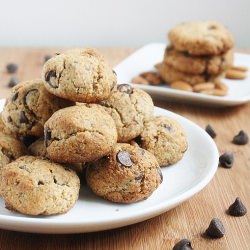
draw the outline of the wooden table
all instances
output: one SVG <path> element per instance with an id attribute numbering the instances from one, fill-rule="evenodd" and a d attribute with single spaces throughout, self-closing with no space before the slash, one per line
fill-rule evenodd
<path id="1" fill-rule="evenodd" d="M 220 153 L 230 150 L 235 153 L 235 163 L 231 169 L 219 168 L 214 178 L 201 192 L 177 207 L 159 216 L 144 222 L 118 229 L 101 232 L 70 235 L 46 235 L 15 232 L 0 230 L 0 249 L 106 249 L 171 249 L 177 241 L 183 238 L 191 239 L 194 250 L 240 249 L 245 250 L 250 248 L 250 143 L 244 146 L 237 146 L 231 143 L 232 138 L 243 128 L 250 136 L 250 103 L 239 106 L 223 108 L 209 108 L 158 100 L 154 99 L 154 104 L 177 113 L 191 120 L 203 128 L 208 124 L 212 125 L 218 134 L 215 140 Z M 62 51 L 62 49 L 24 49 L 0 48 L 0 98 L 6 98 L 10 91 L 6 86 L 9 76 L 5 71 L 6 62 L 14 62 L 19 64 L 18 79 L 25 80 L 40 77 L 40 73 L 43 62 L 44 55 Z M 226 232 L 223 238 L 216 240 L 206 239 L 201 236 L 214 216 L 220 218 L 224 225 Z M 115 49 L 100 49 L 113 67 L 136 49 Z M 249 210 L 244 217 L 232 217 L 226 214 L 226 210 L 238 195 Z"/>

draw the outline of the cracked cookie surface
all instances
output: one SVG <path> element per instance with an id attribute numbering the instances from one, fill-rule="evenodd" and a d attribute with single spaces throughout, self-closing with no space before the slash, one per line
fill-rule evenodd
<path id="1" fill-rule="evenodd" d="M 175 163 L 180 160 L 183 156 L 188 147 L 185 132 L 181 125 L 176 121 L 168 117 L 162 116 L 154 116 L 150 121 L 146 123 L 143 131 L 141 135 L 135 140 L 138 144 L 140 146 L 145 149 L 154 154 L 160 166 L 166 166 Z"/>
<path id="2" fill-rule="evenodd" d="M 60 97 L 74 101 L 81 102 L 92 103 L 107 99 L 112 89 L 116 84 L 117 81 L 115 72 L 111 69 L 102 56 L 96 49 L 74 49 L 58 55 L 52 58 L 45 63 L 42 74 L 45 81 L 45 86 L 49 92 Z"/>
<path id="3" fill-rule="evenodd" d="M 1 169 L 0 174 L 0 193 L 5 201 L 6 208 L 18 212 L 29 215 L 48 215 L 65 213 L 73 207 L 79 196 L 80 182 L 78 177 L 75 172 L 60 165 L 37 157 L 29 156 L 24 156 L 11 163 Z"/>
<path id="4" fill-rule="evenodd" d="M 168 33 L 168 37 L 171 43 L 172 43 L 176 50 L 189 53 L 191 55 L 220 55 L 228 50 L 233 47 L 233 39 L 231 34 L 224 26 L 217 22 L 211 21 L 206 21 L 202 22 L 191 22 L 179 24 Z"/>
<path id="5" fill-rule="evenodd" d="M 2 113 L 2 119 L 4 123 L 9 129 L 15 133 L 22 135 L 43 136 L 43 125 L 52 114 L 56 111 L 64 107 L 72 105 L 73 103 L 69 101 L 55 96 L 51 94 L 45 89 L 43 79 L 37 79 L 20 83 L 13 88 L 11 96 L 7 99 Z"/>
<path id="6" fill-rule="evenodd" d="M 21 156 L 27 154 L 27 150 L 23 143 L 17 139 L 9 135 L 3 134 L 5 133 L 0 132 L 0 169 L 9 163 L 15 160 Z"/>
<path id="7" fill-rule="evenodd" d="M 151 98 L 145 91 L 138 89 L 134 88 L 127 84 L 119 84 L 112 92 L 110 96 L 107 100 L 101 102 L 100 104 L 105 107 L 105 108 L 114 120 L 117 128 L 118 136 L 118 142 L 127 142 L 139 135 L 142 132 L 145 121 L 149 120 L 153 114 L 153 110 L 154 106 Z"/>
<path id="8" fill-rule="evenodd" d="M 108 155 L 97 161 L 92 163 L 87 167 L 86 178 L 87 183 L 94 193 L 110 201 L 121 203 L 131 203 L 146 199 L 156 190 L 162 181 L 163 177 L 156 159 L 152 154 L 136 146 L 124 143 L 118 143 Z"/>
<path id="9" fill-rule="evenodd" d="M 58 111 L 52 115 L 45 125 L 45 141 L 47 148 L 48 157 L 56 162 L 73 163 L 86 162 L 96 160 L 110 152 L 113 146 L 117 141 L 117 130 L 114 121 L 111 116 L 107 113 L 103 107 L 97 104 L 80 104 L 82 105 L 65 108 Z"/>
<path id="10" fill-rule="evenodd" d="M 233 50 L 230 50 L 220 55 L 212 56 L 192 56 L 186 53 L 180 52 L 176 50 L 172 47 L 168 47 L 165 52 L 164 58 L 164 62 L 172 67 L 177 70 L 184 73 L 191 74 L 206 74 L 217 75 L 229 68 L 233 63 Z"/>

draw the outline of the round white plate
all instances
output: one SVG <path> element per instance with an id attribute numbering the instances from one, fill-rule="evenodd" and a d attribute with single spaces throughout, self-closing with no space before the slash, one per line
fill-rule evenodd
<path id="1" fill-rule="evenodd" d="M 67 214 L 46 217 L 42 216 L 31 217 L 9 211 L 5 207 L 4 202 L 0 197 L 0 228 L 18 231 L 42 233 L 77 233 L 98 231 L 120 227 L 140 222 L 161 214 L 171 209 L 192 196 L 201 190 L 207 185 L 214 175 L 217 169 L 218 163 L 218 153 L 217 148 L 214 142 L 204 130 L 190 121 L 178 115 L 163 109 L 155 107 L 155 115 L 165 115 L 175 119 L 183 126 L 187 134 L 188 148 L 182 160 L 176 164 L 162 169 L 164 179 L 162 184 L 147 200 L 132 204 L 117 204 L 106 201 L 96 196 L 88 190 L 85 186 L 81 188 L 80 197 L 75 206 Z M 2 109 L 4 100 L 0 100 L 0 112 Z"/>
<path id="2" fill-rule="evenodd" d="M 244 80 L 235 80 L 223 79 L 222 82 L 226 84 L 229 88 L 228 95 L 222 97 L 203 94 L 173 89 L 168 87 L 167 85 L 163 86 L 148 86 L 144 85 L 134 84 L 133 85 L 144 90 L 153 95 L 163 98 L 167 100 L 172 100 L 180 102 L 188 102 L 212 106 L 230 106 L 239 105 L 250 101 L 250 78 L 249 74 L 250 70 L 250 55 L 246 54 L 238 53 L 234 53 L 234 64 L 238 66 L 244 66 L 249 68 L 248 75 Z M 129 83 L 133 77 L 137 76 L 142 72 L 155 70 L 154 65 L 162 61 L 166 44 L 162 43 L 153 43 L 144 46 L 131 55 L 116 66 L 114 70 L 116 71 L 119 84 L 120 83 Z"/>

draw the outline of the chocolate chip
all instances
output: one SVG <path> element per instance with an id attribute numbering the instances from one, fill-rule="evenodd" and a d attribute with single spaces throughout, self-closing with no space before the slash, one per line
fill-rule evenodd
<path id="1" fill-rule="evenodd" d="M 28 124 L 29 122 L 28 118 L 26 117 L 24 112 L 22 111 L 20 111 L 20 123 L 23 123 Z"/>
<path id="2" fill-rule="evenodd" d="M 48 141 L 51 140 L 51 131 L 47 130 L 49 129 L 45 127 L 44 130 L 44 139 L 46 147 L 48 146 Z"/>
<path id="3" fill-rule="evenodd" d="M 163 124 L 163 127 L 169 131 L 170 132 L 173 130 L 172 127 L 167 124 Z"/>
<path id="4" fill-rule="evenodd" d="M 226 152 L 219 157 L 219 161 L 221 166 L 225 168 L 231 168 L 233 165 L 234 161 L 234 157 L 233 152 L 227 151 L 229 152 Z"/>
<path id="5" fill-rule="evenodd" d="M 12 101 L 16 101 L 16 100 L 18 97 L 19 93 L 17 91 L 12 97 Z"/>
<path id="6" fill-rule="evenodd" d="M 11 88 L 15 86 L 19 83 L 19 81 L 16 77 L 12 76 L 9 80 L 8 85 L 9 88 Z"/>
<path id="7" fill-rule="evenodd" d="M 114 69 L 112 70 L 115 75 L 117 75 L 117 74 Z"/>
<path id="8" fill-rule="evenodd" d="M 9 117 L 8 115 L 7 120 L 9 123 L 13 122 L 12 118 L 11 117 L 10 115 Z"/>
<path id="9" fill-rule="evenodd" d="M 119 91 L 124 93 L 131 94 L 133 93 L 133 88 L 128 84 L 119 84 L 117 88 Z"/>
<path id="10" fill-rule="evenodd" d="M 24 105 L 27 105 L 27 97 L 30 93 L 34 92 L 32 93 L 37 92 L 38 92 L 38 89 L 32 89 L 28 90 L 25 94 L 23 98 L 23 101 Z"/>
<path id="11" fill-rule="evenodd" d="M 48 60 L 52 58 L 52 57 L 53 56 L 48 54 L 44 56 L 44 63 L 48 61 Z"/>
<path id="12" fill-rule="evenodd" d="M 163 175 L 161 169 L 162 168 L 157 168 L 157 171 L 160 176 L 161 180 L 160 181 L 161 184 L 163 181 Z"/>
<path id="13" fill-rule="evenodd" d="M 238 197 L 237 197 L 234 203 L 230 205 L 229 209 L 228 210 L 228 214 L 230 214 L 230 215 L 238 217 L 243 216 L 247 213 L 247 209 L 246 208 L 243 204 L 240 198 Z"/>
<path id="14" fill-rule="evenodd" d="M 210 124 L 208 124 L 205 129 L 205 131 L 209 134 L 211 138 L 214 138 L 218 135 L 216 133 Z"/>
<path id="15" fill-rule="evenodd" d="M 142 147 L 142 139 L 140 135 L 135 138 L 134 139 L 135 142 L 141 147 Z"/>
<path id="16" fill-rule="evenodd" d="M 44 185 L 44 182 L 42 181 L 38 181 L 38 185 Z"/>
<path id="17" fill-rule="evenodd" d="M 113 82 L 111 88 L 110 87 L 111 91 L 112 91 L 116 85 L 116 82 Z"/>
<path id="18" fill-rule="evenodd" d="M 56 86 L 55 82 L 53 82 L 52 83 L 51 78 L 56 78 L 56 71 L 54 70 L 50 70 L 52 71 L 48 71 L 45 75 L 45 81 L 53 88 L 57 88 L 58 86 L 57 84 Z"/>
<path id="19" fill-rule="evenodd" d="M 26 167 L 21 165 L 21 166 L 18 167 L 21 169 L 26 169 Z"/>
<path id="20" fill-rule="evenodd" d="M 235 137 L 234 135 L 233 142 L 235 144 L 240 145 L 244 145 L 248 143 L 249 139 L 247 134 L 242 129 Z"/>
<path id="21" fill-rule="evenodd" d="M 129 152 L 125 151 L 121 151 L 117 153 L 117 161 L 125 167 L 131 167 L 133 164 L 132 160 L 131 160 Z"/>
<path id="22" fill-rule="evenodd" d="M 65 170 L 70 172 L 72 170 L 70 168 L 66 167 L 64 167 Z"/>
<path id="23" fill-rule="evenodd" d="M 18 69 L 18 65 L 14 63 L 10 63 L 6 65 L 7 72 L 11 74 L 16 72 Z"/>
<path id="24" fill-rule="evenodd" d="M 24 136 L 20 137 L 20 139 L 24 144 L 26 147 L 27 147 L 32 144 L 32 143 L 38 139 L 38 137 L 34 136 L 26 135 L 28 136 Z"/>
<path id="25" fill-rule="evenodd" d="M 136 182 L 137 181 L 141 181 L 144 177 L 144 175 L 145 174 L 141 173 L 139 175 L 135 177 Z"/>
<path id="26" fill-rule="evenodd" d="M 223 225 L 221 221 L 217 218 L 213 218 L 209 225 L 209 226 L 206 231 L 206 235 L 212 238 L 220 238 L 224 236 L 225 232 L 224 226 Z"/>
<path id="27" fill-rule="evenodd" d="M 181 241 L 177 242 L 173 248 L 173 250 L 191 250 L 193 249 L 191 245 L 191 241 L 187 239 L 182 239 Z"/>

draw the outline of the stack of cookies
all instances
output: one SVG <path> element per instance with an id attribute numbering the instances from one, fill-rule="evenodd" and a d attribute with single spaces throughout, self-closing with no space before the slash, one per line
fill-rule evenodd
<path id="1" fill-rule="evenodd" d="M 218 81 L 224 76 L 226 71 L 233 63 L 233 38 L 229 31 L 219 23 L 206 21 L 207 22 L 195 22 L 179 24 L 168 33 L 168 36 L 171 44 L 166 48 L 163 61 L 161 64 L 157 65 L 161 78 L 167 83 L 174 88 L 210 94 L 225 95 L 226 93 L 226 86 Z"/>
<path id="2" fill-rule="evenodd" d="M 20 83 L 12 89 L 12 94 L 6 101 L 0 120 L 0 192 L 8 209 L 31 215 L 47 215 L 64 213 L 73 207 L 79 196 L 80 178 L 85 174 L 87 184 L 94 193 L 112 202 L 128 203 L 140 201 L 146 199 L 156 190 L 163 180 L 160 166 L 166 166 L 178 162 L 183 156 L 187 148 L 187 144 L 185 132 L 179 123 L 168 117 L 153 116 L 154 107 L 151 97 L 142 90 L 134 88 L 127 84 L 117 85 L 116 74 L 105 61 L 102 55 L 94 49 L 76 49 L 57 55 L 46 62 L 43 67 L 42 78 Z"/>

